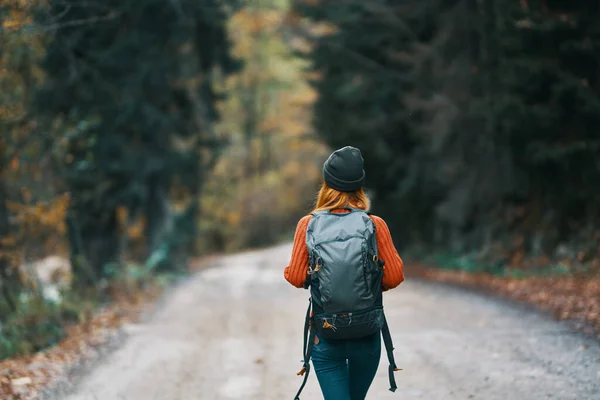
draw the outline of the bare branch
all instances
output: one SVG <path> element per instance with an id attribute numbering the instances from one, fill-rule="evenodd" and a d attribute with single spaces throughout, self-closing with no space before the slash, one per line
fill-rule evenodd
<path id="1" fill-rule="evenodd" d="M 69 21 L 53 23 L 48 25 L 44 25 L 32 24 L 16 26 L 4 29 L 4 33 L 18 33 L 37 34 L 46 33 L 59 30 L 64 28 L 90 25 L 101 22 L 116 19 L 122 14 L 115 11 L 105 15 L 79 19 Z"/>

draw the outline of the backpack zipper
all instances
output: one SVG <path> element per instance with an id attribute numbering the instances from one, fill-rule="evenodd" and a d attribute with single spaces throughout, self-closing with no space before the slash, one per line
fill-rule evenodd
<path id="1" fill-rule="evenodd" d="M 351 239 L 356 238 L 365 239 L 365 237 L 361 235 L 353 235 L 340 239 L 332 239 L 324 241 L 321 241 L 314 245 L 315 250 L 316 249 L 321 246 L 325 244 L 336 242 L 344 242 Z"/>
<path id="2" fill-rule="evenodd" d="M 383 306 L 382 306 L 376 305 L 378 306 L 373 306 L 366 309 L 350 313 L 339 312 L 335 314 L 330 314 L 332 315 L 332 319 L 341 316 L 358 316 L 365 313 L 378 309 L 383 309 Z M 323 313 L 315 315 L 319 318 L 319 316 L 323 315 Z M 325 320 L 327 318 L 320 318 Z"/>
<path id="3" fill-rule="evenodd" d="M 362 255 L 363 273 L 363 277 L 368 293 L 371 293 L 371 285 L 372 287 L 369 277 L 369 265 L 370 263 L 368 257 L 368 253 L 367 249 L 361 248 Z"/>

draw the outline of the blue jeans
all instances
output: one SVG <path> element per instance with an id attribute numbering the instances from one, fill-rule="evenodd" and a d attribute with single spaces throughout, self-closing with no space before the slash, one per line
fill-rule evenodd
<path id="1" fill-rule="evenodd" d="M 325 400 L 364 400 L 370 386 L 375 376 L 379 364 L 381 353 L 381 337 L 379 333 L 367 337 L 355 340 L 348 340 L 337 342 L 332 342 L 319 338 L 319 343 L 314 346 L 312 354 L 313 367 L 317 377 Z"/>

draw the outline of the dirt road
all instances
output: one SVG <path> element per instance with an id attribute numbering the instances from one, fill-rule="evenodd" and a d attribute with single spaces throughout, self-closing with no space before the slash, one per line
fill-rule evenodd
<path id="1" fill-rule="evenodd" d="M 172 294 L 150 321 L 129 328 L 131 334 L 126 343 L 83 379 L 76 393 L 59 398 L 71 400 L 219 400 L 224 399 L 291 400 L 301 381 L 296 374 L 300 367 L 303 317 L 309 292 L 293 288 L 283 280 L 282 270 L 289 258 L 291 246 L 285 246 L 222 258 L 218 266 L 200 273 Z M 387 361 L 384 355 L 368 399 L 483 400 L 530 400 L 545 399 L 600 400 L 600 346 L 570 332 L 566 326 L 495 300 L 451 288 L 408 280 L 397 290 L 385 294 L 385 305 L 396 347 L 396 358 L 403 371 L 397 373 L 398 390 L 395 394 L 388 391 Z M 301 399 L 322 399 L 316 378 L 313 374 Z"/>

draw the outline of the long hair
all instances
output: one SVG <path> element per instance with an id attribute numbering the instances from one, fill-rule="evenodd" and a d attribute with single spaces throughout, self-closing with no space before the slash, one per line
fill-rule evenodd
<path id="1" fill-rule="evenodd" d="M 361 209 L 368 211 L 370 208 L 370 202 L 363 188 L 357 190 L 352 192 L 342 192 L 332 188 L 325 183 L 323 183 L 318 194 L 316 204 L 313 212 L 330 210 L 347 207 L 351 207 Z"/>

